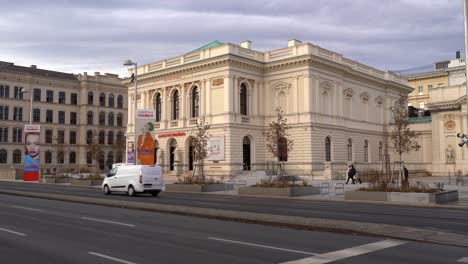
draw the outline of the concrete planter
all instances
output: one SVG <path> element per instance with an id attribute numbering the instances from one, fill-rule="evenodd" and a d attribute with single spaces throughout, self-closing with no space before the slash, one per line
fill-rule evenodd
<path id="1" fill-rule="evenodd" d="M 101 179 L 97 180 L 81 179 L 72 179 L 71 182 L 72 185 L 87 186 L 98 186 L 102 184 L 103 180 Z"/>
<path id="2" fill-rule="evenodd" d="M 72 179 L 73 178 L 44 178 L 44 182 L 46 183 L 59 184 L 70 183 Z"/>
<path id="3" fill-rule="evenodd" d="M 184 184 L 176 183 L 178 184 L 169 184 L 165 185 L 165 191 L 182 192 L 213 192 L 218 191 L 233 190 L 233 185 L 223 184 Z"/>
<path id="4" fill-rule="evenodd" d="M 416 193 L 394 192 L 378 192 L 356 191 L 349 191 L 345 192 L 345 200 L 356 200 L 379 201 L 385 201 L 402 203 L 415 204 L 436 204 L 449 202 L 458 200 L 458 190 L 452 191 L 444 191 L 436 193 Z"/>
<path id="5" fill-rule="evenodd" d="M 264 187 L 240 187 L 239 190 L 239 195 L 263 196 L 272 196 L 291 197 L 311 195 L 320 194 L 320 187 L 290 187 L 286 188 Z"/>

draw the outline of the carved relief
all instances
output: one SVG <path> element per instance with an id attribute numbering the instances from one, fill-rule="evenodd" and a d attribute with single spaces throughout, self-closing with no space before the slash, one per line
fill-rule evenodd
<path id="1" fill-rule="evenodd" d="M 366 92 L 362 93 L 360 96 L 362 104 L 363 103 L 368 103 L 369 99 L 370 99 L 370 95 Z"/>
<path id="2" fill-rule="evenodd" d="M 333 93 L 333 84 L 329 81 L 325 81 L 320 84 L 320 90 L 323 95 L 332 95 Z"/>
<path id="3" fill-rule="evenodd" d="M 383 106 L 384 102 L 384 101 L 383 97 L 380 96 L 375 99 L 376 105 L 380 107 Z"/>
<path id="4" fill-rule="evenodd" d="M 349 100 L 353 97 L 354 93 L 353 89 L 349 88 L 347 90 L 346 88 L 343 92 L 344 96 L 344 98 Z"/>
<path id="5" fill-rule="evenodd" d="M 275 93 L 275 95 L 277 95 L 281 92 L 285 92 L 287 96 L 288 92 L 289 94 L 289 89 L 291 85 L 291 84 L 281 81 L 279 81 L 272 85 L 271 88 Z"/>
<path id="6" fill-rule="evenodd" d="M 219 86 L 224 84 L 224 79 L 220 78 L 212 80 L 212 85 L 215 86 Z"/>

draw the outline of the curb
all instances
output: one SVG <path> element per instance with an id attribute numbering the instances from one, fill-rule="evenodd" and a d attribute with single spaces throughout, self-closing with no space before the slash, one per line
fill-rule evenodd
<path id="1" fill-rule="evenodd" d="M 203 208 L 158 204 L 94 198 L 54 194 L 49 194 L 19 191 L 0 190 L 0 194 L 5 194 L 70 202 L 123 208 L 158 212 L 225 220 L 279 226 L 283 226 L 301 229 L 321 231 L 328 231 L 395 238 L 398 239 L 447 245 L 464 247 L 468 247 L 468 236 L 436 231 L 394 225 L 326 219 L 276 215 L 259 213 L 244 212 L 228 210 Z"/>

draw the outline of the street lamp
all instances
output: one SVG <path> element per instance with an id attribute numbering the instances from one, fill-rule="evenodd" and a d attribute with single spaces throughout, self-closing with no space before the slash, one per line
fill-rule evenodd
<path id="1" fill-rule="evenodd" d="M 32 107 L 33 95 L 31 91 L 27 91 L 29 90 L 26 88 L 22 88 L 21 91 L 22 94 L 26 93 L 30 93 L 30 104 L 29 119 L 29 123 L 31 126 L 32 122 L 32 117 L 33 117 L 32 115 L 33 111 Z"/>
<path id="2" fill-rule="evenodd" d="M 137 116 L 136 118 L 137 112 L 137 63 L 132 61 L 129 59 L 128 59 L 124 61 L 124 66 L 130 66 L 134 65 L 135 69 L 134 70 L 133 76 L 134 86 L 134 118 L 133 122 L 134 128 L 134 148 L 135 154 L 134 163 L 136 166 L 137 162 L 137 139 L 136 124 Z"/>

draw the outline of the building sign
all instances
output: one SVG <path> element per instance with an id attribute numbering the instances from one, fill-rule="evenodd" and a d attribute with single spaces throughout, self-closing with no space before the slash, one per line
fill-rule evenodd
<path id="1" fill-rule="evenodd" d="M 225 159 L 224 154 L 224 136 L 217 136 L 215 137 L 211 137 L 208 142 L 207 150 L 208 150 L 207 160 L 216 161 L 224 160 Z"/>
<path id="2" fill-rule="evenodd" d="M 156 116 L 155 110 L 153 109 L 137 109 L 137 119 L 142 120 L 140 119 L 147 120 L 155 120 Z"/>
<path id="3" fill-rule="evenodd" d="M 40 155 L 39 147 L 40 143 L 40 125 L 25 125 L 25 130 L 24 128 L 25 133 L 24 158 L 24 164 L 23 181 L 39 181 Z"/>
<path id="4" fill-rule="evenodd" d="M 137 153 L 137 164 L 146 165 L 154 165 L 155 163 L 154 154 L 155 148 L 153 136 L 154 136 L 154 126 L 153 122 L 155 119 L 155 114 L 156 114 L 154 109 L 137 109 L 136 131 L 137 137 L 137 143 L 136 147 Z"/>
<path id="5" fill-rule="evenodd" d="M 177 137 L 184 136 L 187 134 L 184 132 L 175 132 L 177 133 L 172 133 L 162 134 L 158 135 L 159 138 L 172 137 Z"/>

